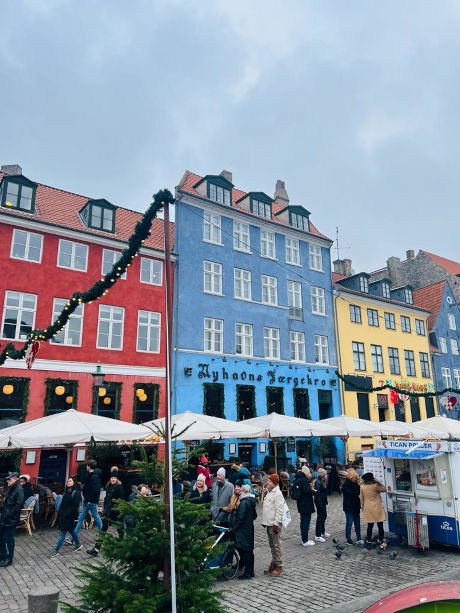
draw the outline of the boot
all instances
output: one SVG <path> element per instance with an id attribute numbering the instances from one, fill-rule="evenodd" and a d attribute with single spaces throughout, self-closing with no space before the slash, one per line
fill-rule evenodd
<path id="1" fill-rule="evenodd" d="M 274 576 L 278 576 L 282 573 L 283 567 L 281 566 L 275 566 L 275 567 L 270 573 L 270 575 Z"/>
<path id="2" fill-rule="evenodd" d="M 271 573 L 274 569 L 276 567 L 273 561 L 270 564 L 269 568 L 264 570 L 264 574 L 266 575 L 271 574 Z"/>

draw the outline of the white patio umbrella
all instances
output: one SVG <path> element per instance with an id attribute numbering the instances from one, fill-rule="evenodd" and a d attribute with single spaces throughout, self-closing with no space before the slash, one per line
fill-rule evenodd
<path id="1" fill-rule="evenodd" d="M 354 418 L 344 415 L 334 417 L 320 421 L 325 426 L 331 426 L 340 430 L 339 435 L 342 436 L 378 436 L 381 434 L 380 423 L 362 419 Z"/>
<path id="2" fill-rule="evenodd" d="M 249 425 L 249 420 L 237 422 L 221 418 L 186 411 L 172 416 L 171 417 L 171 436 L 177 440 L 186 441 L 212 439 L 239 438 L 257 438 L 265 435 L 263 427 L 257 426 L 253 426 Z M 156 435 L 161 436 L 164 431 L 165 423 L 164 417 L 143 424 L 150 432 L 149 436 Z"/>
<path id="3" fill-rule="evenodd" d="M 439 415 L 419 421 L 413 423 L 413 425 L 424 430 L 434 431 L 438 433 L 444 433 L 449 438 L 456 439 L 460 439 L 460 421 L 445 417 L 446 416 Z"/>
<path id="4" fill-rule="evenodd" d="M 435 438 L 446 439 L 450 436 L 448 434 L 434 428 L 423 428 L 412 423 L 401 422 L 396 420 L 388 420 L 380 423 L 381 434 L 388 436 L 404 436 L 411 435 L 413 438 L 418 439 Z"/>

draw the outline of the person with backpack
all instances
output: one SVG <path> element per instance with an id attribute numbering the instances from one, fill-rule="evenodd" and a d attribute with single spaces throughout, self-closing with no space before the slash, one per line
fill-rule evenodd
<path id="1" fill-rule="evenodd" d="M 301 540 L 303 546 L 314 546 L 316 541 L 308 539 L 308 534 L 311 521 L 311 515 L 315 512 L 314 501 L 314 493 L 311 487 L 311 482 L 312 478 L 311 473 L 308 467 L 305 464 L 297 473 L 296 477 L 291 487 L 291 498 L 297 502 L 297 509 L 300 515 L 300 522 Z"/>
<path id="2" fill-rule="evenodd" d="M 75 529 L 75 522 L 78 516 L 78 511 L 82 498 L 80 489 L 76 483 L 76 477 L 68 477 L 66 484 L 66 489 L 59 507 L 57 519 L 57 526 L 60 532 L 59 538 L 50 557 L 53 558 L 60 555 L 59 552 L 64 542 L 67 531 L 71 535 L 72 541 L 75 545 L 74 550 L 76 553 L 82 549 L 78 534 Z"/>

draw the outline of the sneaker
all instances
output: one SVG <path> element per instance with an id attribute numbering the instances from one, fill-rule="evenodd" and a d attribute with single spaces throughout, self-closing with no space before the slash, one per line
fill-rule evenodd
<path id="1" fill-rule="evenodd" d="M 72 538 L 68 537 L 67 537 L 64 539 L 64 543 L 68 545 L 72 545 L 73 543 L 73 542 Z"/>
<path id="2" fill-rule="evenodd" d="M 304 547 L 310 546 L 314 546 L 315 545 L 315 541 L 311 540 L 306 541 L 308 542 L 304 542 L 302 543 Z"/>
<path id="3" fill-rule="evenodd" d="M 83 545 L 81 543 L 79 546 L 75 546 L 74 551 L 75 552 L 81 551 L 83 549 Z"/>
<path id="4" fill-rule="evenodd" d="M 352 539 L 348 539 L 346 540 L 347 544 L 352 545 L 354 545 L 354 541 L 353 543 Z"/>
<path id="5" fill-rule="evenodd" d="M 324 540 L 326 539 L 321 536 L 316 536 L 315 539 L 316 542 L 320 542 L 322 543 L 327 542 Z"/>
<path id="6" fill-rule="evenodd" d="M 324 538 L 329 538 L 331 535 L 328 533 L 326 532 L 321 535 Z"/>
<path id="7" fill-rule="evenodd" d="M 53 551 L 53 552 L 50 556 L 50 558 L 54 558 L 61 555 L 60 554 L 58 551 Z"/>
<path id="8" fill-rule="evenodd" d="M 360 540 L 357 540 L 355 544 L 358 545 L 364 545 L 364 540 L 362 539 L 358 539 Z"/>
<path id="9" fill-rule="evenodd" d="M 95 557 L 98 555 L 99 551 L 96 547 L 93 547 L 93 548 L 86 551 L 89 554 Z"/>

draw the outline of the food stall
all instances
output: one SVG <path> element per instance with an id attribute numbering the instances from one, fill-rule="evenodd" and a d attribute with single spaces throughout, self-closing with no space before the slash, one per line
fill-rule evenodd
<path id="1" fill-rule="evenodd" d="M 363 453 L 364 472 L 373 472 L 375 477 L 386 486 L 387 492 L 382 495 L 382 500 L 388 516 L 388 531 L 406 537 L 409 545 L 422 549 L 428 549 L 430 542 L 460 547 L 460 442 L 454 442 L 399 440 L 379 440 L 375 449 Z"/>

